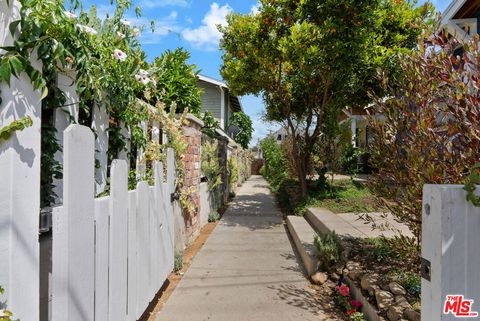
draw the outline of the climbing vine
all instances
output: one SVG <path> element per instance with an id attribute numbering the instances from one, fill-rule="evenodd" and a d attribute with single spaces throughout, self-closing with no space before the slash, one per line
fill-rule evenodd
<path id="1" fill-rule="evenodd" d="M 2 128 L 0 128 L 0 142 L 3 140 L 8 140 L 14 132 L 23 130 L 24 129 L 31 126 L 32 125 L 32 121 L 30 117 L 26 116 L 14 121 L 9 125 Z"/>
<path id="2" fill-rule="evenodd" d="M 204 139 L 201 146 L 201 173 L 207 177 L 209 190 L 213 190 L 217 187 L 222 183 L 221 178 L 221 170 L 220 163 L 218 155 L 218 141 L 208 139 Z"/>
<path id="3" fill-rule="evenodd" d="M 73 105 L 66 98 L 59 85 L 59 74 L 69 75 L 79 97 L 79 123 L 90 126 L 94 107 L 106 109 L 112 124 L 109 134 L 112 145 L 110 153 L 117 152 L 109 158 L 114 159 L 124 147 L 127 139 L 131 140 L 133 146 L 145 147 L 146 142 L 145 135 L 139 128 L 140 121 L 145 120 L 147 114 L 139 112 L 135 103 L 145 86 L 136 76 L 145 64 L 145 56 L 137 39 L 140 29 L 123 18 L 132 5 L 131 0 L 116 0 L 114 13 L 103 20 L 99 19 L 94 6 L 88 11 L 84 11 L 78 0 L 70 1 L 70 7 L 67 11 L 62 0 L 18 0 L 21 6 L 19 19 L 10 24 L 9 29 L 14 39 L 12 45 L 4 47 L 4 52 L 0 57 L 0 80 L 10 85 L 11 77 L 18 77 L 24 72 L 31 81 L 34 90 L 42 90 L 42 160 L 41 164 L 42 178 L 42 206 L 52 205 L 56 196 L 53 192 L 53 183 L 55 178 L 61 178 L 62 166 L 53 156 L 62 149 L 56 138 L 55 119 L 56 111 Z M 126 138 L 122 133 L 120 126 L 126 127 L 132 137 Z M 42 64 L 39 70 L 33 62 L 38 59 Z M 137 15 L 141 10 L 136 10 Z"/>
<path id="4" fill-rule="evenodd" d="M 192 209 L 191 196 L 195 191 L 184 187 L 185 172 L 183 159 L 188 145 L 182 134 L 182 125 L 188 112 L 199 114 L 201 103 L 201 90 L 196 86 L 198 71 L 196 66 L 188 64 L 189 53 L 181 49 L 165 52 L 151 64 L 145 62 L 146 55 L 141 48 L 138 37 L 143 30 L 141 26 L 135 26 L 125 18 L 132 8 L 132 0 L 121 0 L 111 1 L 113 6 L 112 14 L 100 19 L 94 6 L 85 11 L 79 0 L 73 0 L 66 3 L 70 5 L 67 9 L 62 0 L 18 0 L 21 6 L 19 19 L 11 23 L 9 28 L 14 40 L 11 46 L 5 47 L 0 57 L 0 81 L 10 85 L 12 77 L 18 77 L 23 73 L 30 79 L 33 89 L 42 92 L 42 112 L 41 207 L 50 206 L 55 203 L 54 182 L 62 177 L 62 165 L 56 159 L 55 154 L 61 152 L 55 121 L 57 113 L 61 110 L 68 114 L 67 108 L 74 107 L 79 110 L 78 123 L 91 127 L 93 115 L 98 109 L 104 109 L 109 118 L 109 145 L 108 156 L 109 164 L 130 144 L 130 151 L 127 155 L 132 163 L 139 157 L 146 161 L 165 160 L 165 147 L 171 147 L 175 150 L 177 173 L 176 182 L 183 208 L 190 213 Z M 147 138 L 149 133 L 141 125 L 157 120 L 169 140 L 164 146 Z M 79 103 L 69 102 L 61 87 L 75 86 Z M 140 177 L 137 173 L 131 175 L 131 186 Z M 151 170 L 148 166 L 144 178 L 151 179 Z M 1 131 L 3 136 L 12 131 L 9 127 Z M 138 18 L 141 10 L 136 7 L 135 12 Z M 69 79 L 67 84 L 61 84 L 63 78 Z M 181 117 L 177 118 L 176 112 L 182 112 Z"/>
<path id="5" fill-rule="evenodd" d="M 233 156 L 228 158 L 228 166 L 229 180 L 229 184 L 232 190 L 235 188 L 238 181 L 240 168 L 236 157 L 233 157 Z"/>

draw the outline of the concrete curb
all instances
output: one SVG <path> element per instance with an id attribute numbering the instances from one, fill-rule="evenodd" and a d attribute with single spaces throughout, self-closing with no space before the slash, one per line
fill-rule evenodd
<path id="1" fill-rule="evenodd" d="M 308 276 L 310 276 L 317 272 L 318 265 L 318 261 L 314 244 L 313 244 L 315 232 L 308 223 L 302 217 L 292 216 L 287 216 L 286 220 L 288 228 L 294 242 L 296 248 L 301 257 L 303 263 L 307 272 Z"/>

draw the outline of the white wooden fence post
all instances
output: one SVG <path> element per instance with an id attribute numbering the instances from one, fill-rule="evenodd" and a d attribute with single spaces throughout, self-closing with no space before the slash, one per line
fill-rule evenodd
<path id="1" fill-rule="evenodd" d="M 23 73 L 18 79 L 12 76 L 10 86 L 3 82 L 0 85 L 0 93 L 2 100 L 0 107 L 0 128 L 24 116 L 29 116 L 33 122 L 32 126 L 14 134 L 8 141 L 0 141 L 0 275 L 0 284 L 6 291 L 0 298 L 0 302 L 10 310 L 14 312 L 15 318 L 34 321 L 39 319 L 39 246 L 38 239 L 40 196 L 40 162 L 41 94 L 40 90 L 34 91 L 30 79 Z M 11 46 L 14 42 L 8 27 L 11 22 L 19 19 L 20 2 L 16 0 L 11 0 L 9 6 L 5 0 L 0 2 L 0 46 Z M 41 71 L 41 64 L 33 56 L 31 60 L 33 67 Z"/>
<path id="2" fill-rule="evenodd" d="M 95 271 L 94 260 L 94 137 L 90 128 L 79 125 L 69 125 L 64 134 L 64 200 L 63 213 L 67 225 L 65 229 L 67 236 L 67 277 L 53 273 L 52 282 L 56 282 L 57 278 L 67 281 L 66 315 L 60 320 L 77 321 L 87 321 L 94 320 L 94 276 Z M 54 295 L 53 305 L 58 304 Z M 57 260 L 54 255 L 53 261 Z M 57 319 L 52 321 L 61 321 Z"/>
<path id="3" fill-rule="evenodd" d="M 110 247 L 109 278 L 109 321 L 115 321 L 126 320 L 127 312 L 127 265 L 128 245 L 127 241 L 128 229 L 128 167 L 126 161 L 122 160 L 114 160 L 112 163 L 110 181 L 111 179 L 110 198 Z"/>
<path id="4" fill-rule="evenodd" d="M 480 226 L 480 208 L 475 207 L 470 203 L 466 201 L 466 193 L 461 185 L 425 185 L 423 190 L 422 237 L 422 270 L 423 274 L 422 283 L 422 321 L 436 321 L 457 320 L 453 314 L 443 315 L 443 309 L 445 300 L 447 295 L 464 295 L 466 299 L 475 300 L 473 310 L 480 313 L 480 274 L 478 270 L 480 263 L 480 234 L 478 230 Z"/>
<path id="5" fill-rule="evenodd" d="M 109 218 L 110 197 L 103 197 L 95 200 L 95 320 L 108 320 L 109 304 L 109 248 L 110 244 L 109 241 L 110 237 L 109 233 L 110 229 Z"/>
<path id="6" fill-rule="evenodd" d="M 92 129 L 96 132 L 95 149 L 96 152 L 95 157 L 98 162 L 98 168 L 96 168 L 96 190 L 95 192 L 97 195 L 104 192 L 107 181 L 108 153 L 109 135 L 108 136 L 109 121 L 109 117 L 105 105 L 98 105 L 94 107 L 93 114 Z"/>
<path id="7" fill-rule="evenodd" d="M 165 191 L 165 201 L 167 205 L 168 212 L 167 213 L 167 219 L 169 230 L 169 237 L 172 247 L 173 254 L 177 248 L 183 250 L 184 244 L 183 236 L 184 226 L 183 217 L 180 217 L 182 213 L 177 213 L 180 215 L 175 215 L 174 211 L 175 209 L 174 203 L 171 200 L 171 194 L 175 192 L 176 185 L 175 182 L 176 171 L 175 162 L 175 151 L 170 147 L 167 151 L 167 187 Z M 173 257 L 171 263 L 173 269 Z"/>
<path id="8" fill-rule="evenodd" d="M 148 183 L 142 181 L 137 184 L 137 209 L 136 232 L 137 254 L 137 303 L 137 320 L 145 310 L 148 304 L 149 285 L 150 273 L 150 253 L 148 248 L 150 243 L 149 222 L 149 206 L 148 197 L 149 193 Z"/>
<path id="9" fill-rule="evenodd" d="M 66 99 L 65 106 L 57 108 L 54 115 L 55 119 L 56 138 L 62 150 L 58 151 L 54 156 L 55 160 L 63 164 L 63 153 L 64 139 L 63 134 L 66 128 L 72 123 L 78 123 L 79 113 L 79 98 L 76 92 L 75 77 L 75 71 L 66 71 L 66 72 L 58 74 L 57 82 L 59 89 L 63 91 Z M 55 203 L 60 205 L 63 201 L 63 179 L 54 179 L 53 184 L 55 186 L 53 190 L 56 195 Z"/>
<path id="10" fill-rule="evenodd" d="M 137 321 L 137 315 L 136 311 L 137 307 L 137 267 L 136 224 L 136 217 L 137 213 L 136 208 L 137 199 L 136 195 L 136 191 L 129 191 L 128 198 L 128 232 L 127 236 L 128 242 L 128 296 L 127 298 L 128 302 L 127 306 L 128 314 L 128 321 Z"/>

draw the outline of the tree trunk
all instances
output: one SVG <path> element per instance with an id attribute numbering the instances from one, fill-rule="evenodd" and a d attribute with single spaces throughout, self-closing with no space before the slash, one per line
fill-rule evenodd
<path id="1" fill-rule="evenodd" d="M 295 145 L 293 148 L 294 155 L 298 155 L 295 158 L 295 165 L 298 179 L 300 187 L 301 197 L 304 198 L 307 196 L 308 192 L 307 183 L 307 179 L 309 160 L 311 155 L 309 149 L 303 150 L 297 144 L 293 144 Z"/>

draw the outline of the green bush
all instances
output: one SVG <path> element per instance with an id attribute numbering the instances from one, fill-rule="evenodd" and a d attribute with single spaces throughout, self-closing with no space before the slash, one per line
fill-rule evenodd
<path id="1" fill-rule="evenodd" d="M 183 252 L 181 251 L 176 251 L 174 257 L 174 272 L 176 272 L 180 271 L 183 267 Z"/>
<path id="2" fill-rule="evenodd" d="M 327 270 L 340 260 L 341 247 L 341 243 L 340 239 L 334 231 L 323 235 L 316 235 L 314 238 L 314 243 L 317 250 L 317 254 L 319 261 L 323 268 Z"/>
<path id="3" fill-rule="evenodd" d="M 260 145 L 262 150 L 265 161 L 265 165 L 261 168 L 261 173 L 270 184 L 273 190 L 276 191 L 283 183 L 287 177 L 288 170 L 286 160 L 281 148 L 273 137 L 269 137 L 262 141 Z"/>
<path id="4" fill-rule="evenodd" d="M 201 170 L 202 174 L 206 176 L 208 180 L 208 186 L 210 190 L 213 190 L 222 183 L 221 178 L 221 171 L 220 162 L 218 156 L 218 142 L 206 139 L 202 141 L 201 150 Z"/>
<path id="5" fill-rule="evenodd" d="M 216 211 L 214 211 L 210 213 L 208 217 L 208 222 L 215 222 L 219 220 L 220 220 L 220 216 L 218 212 Z"/>
<path id="6" fill-rule="evenodd" d="M 370 253 L 373 259 L 379 262 L 383 261 L 395 255 L 395 254 L 390 245 L 386 239 L 382 237 L 378 237 L 380 238 L 374 238 L 368 239 L 368 241 L 372 246 L 373 244 L 373 249 Z"/>
<path id="7" fill-rule="evenodd" d="M 420 298 L 421 292 L 421 280 L 420 276 L 416 273 L 412 272 L 400 272 L 396 277 L 396 281 L 404 287 L 407 292 L 411 295 L 415 297 Z"/>
<path id="8" fill-rule="evenodd" d="M 344 150 L 341 156 L 340 161 L 341 169 L 342 173 L 353 175 L 354 174 L 364 174 L 369 172 L 368 164 L 360 164 L 362 160 L 367 160 L 368 153 L 364 149 L 360 148 L 354 148 L 350 143 Z"/>

